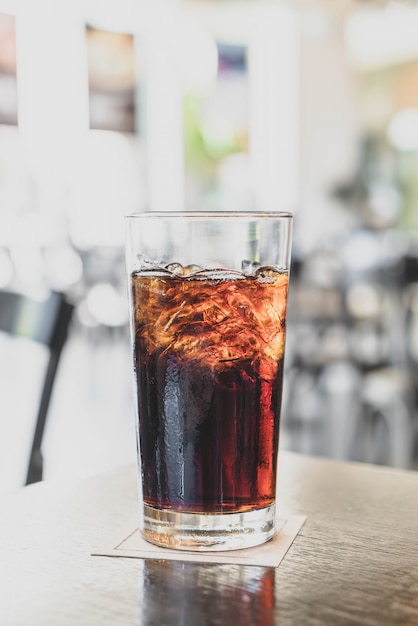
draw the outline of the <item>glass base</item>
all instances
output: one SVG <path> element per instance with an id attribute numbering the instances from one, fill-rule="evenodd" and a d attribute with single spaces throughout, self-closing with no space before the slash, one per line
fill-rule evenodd
<path id="1" fill-rule="evenodd" d="M 246 548 L 262 544 L 272 538 L 274 533 L 275 505 L 273 504 L 265 508 L 241 513 L 210 514 L 198 513 L 185 513 L 158 509 L 144 504 L 144 512 L 141 531 L 146 540 L 156 545 L 173 549 L 196 551 L 223 551 Z"/>

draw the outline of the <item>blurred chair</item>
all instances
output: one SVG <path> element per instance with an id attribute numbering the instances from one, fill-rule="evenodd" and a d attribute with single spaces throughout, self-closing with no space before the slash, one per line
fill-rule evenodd
<path id="1" fill-rule="evenodd" d="M 45 299 L 39 300 L 20 293 L 9 291 L 0 291 L 0 330 L 10 335 L 28 339 L 46 346 L 49 351 L 49 359 L 45 374 L 35 426 L 25 484 L 31 484 L 42 480 L 43 474 L 43 460 L 41 448 L 51 396 L 62 351 L 66 341 L 74 307 L 66 299 L 64 294 L 51 291 Z"/>
<path id="2" fill-rule="evenodd" d="M 408 373 L 398 368 L 389 367 L 366 374 L 364 378 L 363 399 L 365 409 L 360 426 L 360 438 L 363 448 L 363 460 L 367 462 L 388 464 L 394 467 L 411 469 L 413 465 L 413 459 L 415 436 L 414 402 L 411 396 L 411 385 Z M 379 438 L 379 427 L 383 427 L 384 436 Z"/>
<path id="3" fill-rule="evenodd" d="M 355 427 L 361 419 L 362 407 L 360 392 L 362 385 L 362 377 L 359 368 L 348 360 L 342 359 L 325 365 L 318 378 L 318 386 L 322 393 L 323 402 L 322 409 L 324 427 L 324 438 L 326 446 L 325 453 L 332 458 L 340 460 L 352 460 L 355 442 Z"/>

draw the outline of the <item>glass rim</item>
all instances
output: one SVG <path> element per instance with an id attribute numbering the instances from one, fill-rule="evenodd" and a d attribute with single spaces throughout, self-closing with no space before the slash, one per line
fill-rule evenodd
<path id="1" fill-rule="evenodd" d="M 271 212 L 263 211 L 145 211 L 143 212 L 135 212 L 125 215 L 124 218 L 128 220 L 141 219 L 165 218 L 170 219 L 189 218 L 197 220 L 199 219 L 206 220 L 223 218 L 244 219 L 272 219 L 293 219 L 294 215 L 292 212 L 282 211 Z"/>

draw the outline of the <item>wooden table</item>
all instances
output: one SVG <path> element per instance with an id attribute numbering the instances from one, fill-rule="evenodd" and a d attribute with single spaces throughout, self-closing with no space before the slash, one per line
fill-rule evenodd
<path id="1" fill-rule="evenodd" d="M 136 512 L 137 500 L 135 468 L 131 467 L 87 479 L 70 482 L 37 484 L 0 498 L 0 625 L 5 626 L 83 626 L 93 625 L 108 626 L 235 625 L 240 626 L 370 625 L 418 624 L 418 473 L 317 459 L 281 452 L 279 494 L 281 503 L 295 513 L 308 515 L 307 521 L 278 569 L 102 557 L 92 557 L 89 552 L 112 536 Z"/>

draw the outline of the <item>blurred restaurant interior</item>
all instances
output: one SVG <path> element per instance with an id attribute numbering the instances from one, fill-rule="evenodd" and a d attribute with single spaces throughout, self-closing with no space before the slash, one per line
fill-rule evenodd
<path id="1" fill-rule="evenodd" d="M 2 291 L 13 291 L 41 300 L 49 290 L 61 292 L 75 307 L 54 386 L 43 443 L 45 479 L 65 479 L 107 470 L 135 460 L 131 364 L 124 254 L 124 214 L 146 210 L 293 210 L 295 217 L 281 446 L 291 451 L 418 470 L 418 37 L 418 2 L 368 0 L 111 0 L 0 0 L 0 311 Z M 0 332 L 0 491 L 22 485 L 47 361 L 47 346 Z"/>

